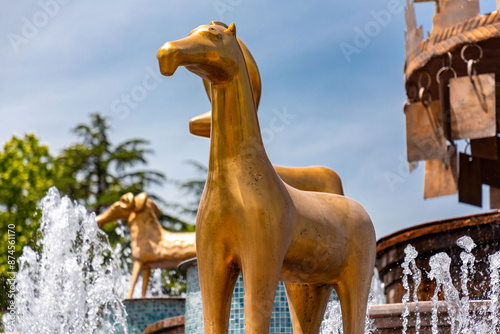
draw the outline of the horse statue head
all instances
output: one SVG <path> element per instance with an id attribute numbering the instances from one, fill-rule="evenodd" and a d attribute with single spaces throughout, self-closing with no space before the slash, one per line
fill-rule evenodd
<path id="1" fill-rule="evenodd" d="M 161 74 L 168 76 L 173 75 L 179 66 L 183 66 L 190 71 L 199 76 L 211 84 L 220 84 L 228 82 L 233 77 L 238 74 L 240 67 L 245 61 L 241 48 L 236 37 L 236 28 L 233 22 L 228 28 L 213 21 L 210 25 L 202 25 L 190 32 L 188 37 L 175 41 L 165 43 L 159 50 L 157 54 Z"/>

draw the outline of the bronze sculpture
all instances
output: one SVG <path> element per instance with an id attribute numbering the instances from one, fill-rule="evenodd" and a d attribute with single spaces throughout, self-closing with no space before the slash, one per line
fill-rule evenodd
<path id="1" fill-rule="evenodd" d="M 131 298 L 139 275 L 143 273 L 142 297 L 145 297 L 151 269 L 158 268 L 176 268 L 180 262 L 196 256 L 195 232 L 177 233 L 173 233 L 165 230 L 159 223 L 158 218 L 160 213 L 157 207 L 153 201 L 149 199 L 146 193 L 142 193 L 134 197 L 133 193 L 127 193 L 121 197 L 120 201 L 116 202 L 112 205 L 104 212 L 96 217 L 96 221 L 101 229 L 106 223 L 120 219 L 127 220 L 127 225 L 130 231 L 133 263 L 133 267 L 131 285 L 127 298 Z"/>
<path id="2" fill-rule="evenodd" d="M 478 0 L 441 0 L 433 1 L 436 9 L 431 32 L 424 38 L 421 27 L 417 26 L 415 7 L 417 3 L 430 1 L 407 0 L 406 13 L 406 57 L 404 71 L 407 100 L 404 107 L 407 123 L 407 142 L 408 162 L 413 163 L 424 160 L 426 173 L 434 176 L 425 178 L 424 199 L 458 193 L 458 201 L 479 207 L 483 205 L 482 194 L 483 184 L 488 185 L 490 190 L 490 208 L 500 208 L 500 179 L 497 141 L 500 130 L 499 123 L 498 103 L 500 96 L 498 85 L 500 50 L 498 40 L 500 36 L 500 1 L 497 1 L 497 10 L 490 13 L 481 14 Z M 464 140 L 466 145 L 458 144 Z"/>
<path id="3" fill-rule="evenodd" d="M 231 298 L 236 279 L 242 271 L 245 290 L 245 332 L 259 334 L 268 332 L 275 291 L 279 280 L 285 281 L 293 325 L 295 333 L 317 333 L 331 292 L 334 287 L 340 299 L 344 321 L 344 333 L 363 334 L 369 289 L 375 257 L 375 232 L 368 214 L 358 203 L 344 196 L 317 192 L 300 191 L 285 184 L 276 173 L 266 154 L 260 132 L 253 93 L 244 56 L 238 43 L 234 23 L 227 27 L 215 22 L 193 30 L 186 38 L 164 44 L 157 53 L 161 74 L 171 77 L 180 65 L 211 83 L 212 109 L 212 125 L 208 177 L 198 212 L 196 238 L 198 262 L 203 309 L 205 333 L 227 333 Z"/>

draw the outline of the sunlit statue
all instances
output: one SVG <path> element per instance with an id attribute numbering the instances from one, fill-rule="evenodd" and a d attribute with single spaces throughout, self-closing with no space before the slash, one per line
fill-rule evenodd
<path id="1" fill-rule="evenodd" d="M 127 225 L 130 231 L 133 266 L 131 285 L 127 298 L 131 298 L 139 275 L 143 275 L 142 297 L 145 297 L 151 269 L 158 268 L 177 268 L 180 262 L 196 256 L 195 232 L 173 233 L 166 230 L 161 226 L 158 220 L 160 213 L 157 207 L 153 201 L 149 199 L 146 193 L 141 193 L 134 197 L 133 193 L 127 193 L 121 197 L 120 201 L 116 202 L 112 205 L 104 212 L 96 217 L 97 224 L 102 228 L 106 223 L 117 220 L 127 220 Z"/>
<path id="2" fill-rule="evenodd" d="M 245 294 L 245 323 L 246 333 L 260 334 L 269 332 L 270 319 L 278 281 L 285 281 L 294 333 L 317 333 L 331 292 L 334 287 L 341 302 L 344 333 L 363 334 L 369 290 L 375 258 L 375 232 L 368 214 L 358 203 L 344 196 L 326 193 L 301 191 L 289 186 L 280 179 L 266 155 L 261 136 L 253 93 L 244 57 L 236 36 L 236 27 L 213 23 L 196 28 L 186 38 L 164 44 L 157 53 L 161 73 L 170 77 L 180 65 L 211 83 L 212 111 L 212 125 L 208 174 L 197 217 L 196 243 L 205 333 L 227 333 L 232 292 L 239 273 L 243 275 Z"/>
<path id="3" fill-rule="evenodd" d="M 343 195 L 343 189 L 341 180 L 336 172 L 328 168 L 319 166 L 297 168 L 299 167 L 288 167 L 274 166 L 276 171 L 283 181 L 295 188 L 302 190 L 328 192 Z M 254 96 L 256 108 L 257 109 L 259 104 L 261 92 L 261 80 L 257 64 L 249 50 L 241 40 L 237 38 L 243 53 L 249 74 Z M 189 123 L 189 129 L 192 134 L 203 137 L 210 137 L 211 119 L 211 111 L 192 118 Z M 205 89 L 211 101 L 210 84 L 207 80 L 203 80 Z"/>

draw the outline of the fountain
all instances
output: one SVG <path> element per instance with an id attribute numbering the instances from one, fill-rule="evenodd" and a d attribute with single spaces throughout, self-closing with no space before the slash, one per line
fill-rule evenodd
<path id="1" fill-rule="evenodd" d="M 425 224 L 402 230 L 379 240 L 376 265 L 382 279 L 389 304 L 373 306 L 371 310 L 372 317 L 376 314 L 379 320 L 375 319 L 375 326 L 386 326 L 397 327 L 409 333 L 413 333 L 420 329 L 420 333 L 436 333 L 445 330 L 454 333 L 466 333 L 474 327 L 474 333 L 489 333 L 488 329 L 481 332 L 478 328 L 494 328 L 495 322 L 486 319 L 497 313 L 498 293 L 498 259 L 500 248 L 498 229 L 500 225 L 500 213 L 492 212 Z"/>
<path id="2" fill-rule="evenodd" d="M 5 314 L 3 321 L 7 332 L 34 333 L 127 333 L 126 312 L 120 297 L 117 293 L 120 286 L 120 270 L 106 236 L 97 226 L 94 215 L 88 214 L 83 206 L 74 203 L 67 197 L 61 198 L 56 188 L 51 188 L 41 203 L 43 215 L 39 231 L 42 236 L 38 245 L 42 249 L 40 255 L 27 246 L 23 249 L 23 254 L 19 259 L 19 271 L 15 278 L 17 283 L 14 312 Z"/>
<path id="3" fill-rule="evenodd" d="M 487 327 L 494 328 L 495 307 L 487 307 L 489 315 L 485 317 L 491 320 L 488 326 L 483 320 L 472 322 L 473 317 L 484 314 L 485 305 L 496 305 L 494 300 L 490 303 L 471 301 L 478 298 L 483 299 L 494 298 L 488 286 L 473 284 L 481 281 L 476 277 L 489 275 L 487 263 L 476 263 L 475 258 L 481 258 L 497 247 L 498 238 L 495 234 L 498 222 L 497 212 L 427 224 L 399 232 L 394 235 L 382 239 L 378 244 L 377 266 L 385 283 L 390 305 L 374 305 L 370 312 L 372 319 L 365 331 L 379 333 L 400 330 L 404 332 L 438 332 L 449 326 L 451 331 L 467 330 L 469 328 L 486 333 Z M 453 185 L 456 180 L 453 155 L 457 150 L 439 147 L 428 152 L 437 155 L 446 153 L 441 162 L 430 161 L 433 157 L 423 157 L 429 160 L 426 166 L 426 198 L 452 193 L 453 187 L 445 184 Z M 340 308 L 338 303 L 330 303 L 325 320 L 321 326 L 323 333 L 333 333 L 341 330 L 338 320 Z M 169 42 L 164 51 L 159 52 L 160 64 L 165 67 L 164 74 L 171 75 L 177 66 L 162 60 L 167 51 L 178 48 Z M 432 111 L 437 110 L 435 101 L 422 100 L 423 94 L 436 90 L 429 76 L 428 83 L 418 78 L 418 85 L 424 84 L 420 103 L 434 102 Z M 416 44 L 415 31 L 411 26 L 408 34 L 408 50 L 418 55 Z M 414 161 L 422 158 L 421 154 L 425 147 L 416 145 L 417 149 L 409 150 L 409 159 Z M 460 199 L 466 202 L 467 191 L 462 184 Z M 422 64 L 422 59 L 410 59 L 414 70 L 418 69 L 414 64 Z M 415 79 L 409 70 L 406 75 L 410 86 Z M 496 182 L 496 178 L 491 173 L 484 179 L 488 182 Z M 480 21 L 472 16 L 472 21 L 486 25 L 492 22 L 487 20 Z M 441 41 L 448 36 L 443 33 L 430 42 Z M 198 74 L 207 74 L 193 66 L 189 69 Z M 472 235 L 478 243 L 477 247 L 470 239 L 462 235 Z M 442 23 L 447 14 L 444 10 L 439 13 Z M 457 271 L 455 258 L 460 259 L 462 264 Z M 459 284 L 462 297 L 452 283 Z M 453 72 L 450 61 L 445 69 Z M 411 16 L 412 6 L 409 5 L 407 17 Z M 408 248 L 404 247 L 416 241 L 415 247 Z M 471 176 L 462 172 L 462 180 Z M 454 278 L 456 272 L 460 272 L 459 281 Z M 451 253 L 451 257 L 440 252 L 445 250 Z M 435 53 L 424 53 L 425 56 L 434 57 Z M 490 283 L 493 289 L 497 281 L 493 279 Z M 480 145 L 475 141 L 474 152 Z M 211 34 L 218 35 L 212 26 Z M 432 274 L 427 275 L 421 274 L 423 270 Z M 487 17 L 496 20 L 494 14 Z M 490 255 L 489 259 L 496 259 L 495 255 Z M 446 31 L 442 25 L 439 32 Z M 484 166 L 491 167 L 491 161 Z M 234 25 L 230 30 L 235 34 Z M 413 144 L 419 140 L 408 141 Z M 460 237 L 458 245 L 454 242 Z M 424 255 L 417 258 L 419 252 Z M 472 10 L 466 13 L 471 16 Z M 492 271 L 493 278 L 497 275 Z M 449 30 L 452 35 L 455 31 Z M 437 170 L 445 173 L 439 174 Z M 468 312 L 472 309 L 472 315 Z"/>
<path id="4" fill-rule="evenodd" d="M 489 115 L 471 128 L 464 129 L 463 119 L 473 118 L 468 110 L 462 110 L 450 96 L 458 75 L 467 74 L 473 86 L 490 87 L 495 73 L 487 73 L 498 58 L 499 12 L 479 16 L 475 1 L 469 1 L 459 17 L 450 0 L 439 0 L 440 9 L 434 19 L 435 29 L 425 42 L 415 24 L 412 2 L 408 1 L 407 18 L 407 62 L 405 69 L 408 103 L 405 108 L 407 118 L 409 162 L 426 160 L 425 198 L 429 198 L 459 192 L 459 201 L 481 206 L 481 184 L 490 184 L 491 206 L 498 207 L 500 146 L 496 130 L 490 131 L 496 119 L 490 113 L 496 92 L 483 91 L 486 101 L 476 98 L 476 105 Z M 499 331 L 500 257 L 500 211 L 439 221 L 408 228 L 381 239 L 377 243 L 376 273 L 369 298 L 369 314 L 365 323 L 365 333 L 490 333 Z M 52 189 L 42 203 L 43 210 L 41 256 L 27 247 L 19 261 L 15 312 L 6 315 L 3 320 L 7 330 L 25 333 L 77 333 L 100 332 L 108 333 L 133 332 L 126 324 L 126 309 L 119 293 L 120 279 L 118 266 L 104 234 L 98 230 L 94 218 L 86 214 L 85 210 Z M 312 318 L 307 329 L 318 328 L 321 308 L 326 304 L 331 289 L 299 290 L 300 286 L 288 286 L 289 292 L 296 293 L 292 309 L 293 315 L 286 313 L 284 318 L 288 325 L 303 326 L 301 319 Z M 264 329 L 273 305 L 269 298 L 270 292 L 252 288 L 261 283 L 256 280 L 255 285 L 249 284 L 252 301 L 246 304 L 251 307 L 246 325 L 255 332 Z M 343 333 L 342 310 L 338 301 L 330 301 L 320 328 L 322 334 Z M 217 302 L 219 295 L 228 296 L 239 272 L 238 262 L 222 263 L 219 269 L 227 275 L 225 282 L 212 292 L 210 308 Z M 304 280 L 314 276 L 306 265 L 306 248 L 300 248 L 291 261 L 299 259 L 297 263 L 285 270 L 289 278 Z M 262 183 L 263 175 L 278 181 L 272 166 L 255 164 L 247 185 L 237 196 L 250 194 L 251 185 Z M 190 70 L 202 75 L 213 74 L 212 81 L 219 86 L 231 73 L 225 73 L 223 67 L 211 74 L 216 64 L 201 66 L 190 58 Z M 220 22 L 215 22 L 200 35 L 218 40 L 236 33 L 234 25 L 222 28 Z M 148 327 L 146 333 L 157 333 L 171 329 L 177 333 L 183 332 L 184 317 L 176 317 L 165 326 Z M 457 157 L 455 139 L 470 139 L 471 155 L 460 154 L 460 177 L 456 173 Z M 162 59 L 175 48 L 171 42 L 158 54 L 165 74 L 172 75 L 177 65 Z M 216 280 L 207 278 L 207 263 L 213 263 L 215 252 L 206 252 L 204 262 L 205 286 L 216 285 Z M 306 294 L 313 295 L 322 306 L 311 312 L 305 306 Z M 246 156 L 259 155 L 263 150 L 256 139 L 245 152 Z M 244 82 L 245 97 L 237 100 L 249 102 L 242 109 L 252 107 L 250 83 Z M 207 312 L 214 321 L 210 324 L 223 327 L 225 319 L 215 310 Z M 430 111 L 430 119 L 424 120 L 428 128 L 413 126 L 421 115 L 420 111 Z M 221 109 L 225 106 L 214 101 L 223 94 L 219 87 L 209 87 L 212 92 L 214 107 Z M 239 312 L 244 308 L 240 280 L 236 284 Z M 388 305 L 373 291 L 380 291 L 379 275 L 382 280 Z M 277 308 L 283 311 L 284 288 L 280 285 Z M 277 181 L 263 193 L 268 195 L 274 189 L 289 189 Z M 251 267 L 256 272 L 247 277 L 247 283 L 268 268 Z M 147 266 L 138 268 L 130 286 L 134 286 L 139 271 L 151 268 Z M 234 331 L 242 331 L 243 326 L 233 318 Z M 369 285 L 365 275 L 361 284 L 360 290 Z M 223 315 L 229 317 L 226 297 Z M 219 191 L 231 194 L 234 186 Z M 444 78 L 443 73 L 454 74 L 455 78 Z M 277 283 L 275 275 L 265 282 Z M 275 201 L 279 196 L 271 196 L 266 203 Z M 229 216 L 240 216 L 240 212 L 228 212 Z M 451 61 L 462 57 L 464 64 Z M 201 319 L 201 305 L 196 304 L 197 310 Z M 356 275 L 351 275 L 347 281 L 356 281 Z M 218 209 L 217 214 L 227 209 L 228 205 Z M 256 123 L 252 113 L 248 123 Z M 299 196 L 292 190 L 288 190 L 288 195 Z M 136 313 L 144 315 L 147 311 L 140 309 Z M 278 247 L 273 244 L 266 254 Z M 241 251 L 250 258 L 255 254 Z M 249 235 L 240 231 L 241 239 Z M 265 315 L 256 303 L 266 309 Z M 205 246 L 212 247 L 209 241 L 205 240 Z M 203 212 L 213 208 L 205 205 Z M 344 304 L 344 309 L 350 306 L 351 301 Z M 362 331 L 359 320 L 355 325 Z M 372 243 L 368 235 L 365 243 Z M 252 247 L 253 253 L 261 250 Z M 479 28 L 483 34 L 475 34 Z M 489 147 L 494 142 L 496 149 Z M 213 159 L 215 163 L 224 159 Z"/>
<path id="5" fill-rule="evenodd" d="M 434 21 L 435 28 L 427 40 L 423 41 L 421 29 L 416 27 L 412 1 L 407 1 L 407 59 L 405 74 L 408 102 L 405 107 L 408 133 L 408 158 L 412 166 L 419 160 L 426 160 L 425 199 L 459 192 L 459 201 L 481 206 L 481 183 L 490 185 L 491 207 L 500 205 L 499 157 L 500 153 L 495 125 L 494 97 L 498 94 L 494 89 L 494 74 L 488 73 L 482 77 L 476 73 L 498 72 L 498 45 L 500 16 L 497 12 L 479 16 L 478 1 L 458 1 L 440 0 Z M 498 317 L 498 261 L 500 212 L 493 212 L 430 223 L 403 230 L 381 239 L 377 244 L 377 268 L 384 283 L 389 304 L 372 306 L 370 310 L 371 321 L 364 331 L 378 333 L 417 333 L 460 332 L 489 333 L 497 329 Z M 330 302 L 321 329 L 323 333 L 342 333 L 339 303 Z M 470 139 L 471 155 L 460 154 L 460 176 L 457 177 L 457 139 Z M 457 83 L 470 88 L 466 94 L 457 94 Z M 176 70 L 165 61 L 165 74 L 170 75 Z M 474 100 L 469 111 L 461 107 Z M 190 70 L 199 74 L 198 67 L 193 66 Z M 468 78 L 455 78 L 467 74 Z M 483 102 L 481 94 L 488 98 Z M 224 80 L 223 75 L 215 79 Z M 487 117 L 477 110 L 486 112 Z M 453 60 L 462 59 L 464 63 Z M 485 89 L 478 94 L 478 89 Z"/>
<path id="6" fill-rule="evenodd" d="M 129 285 L 129 291 L 124 302 L 128 314 L 127 319 L 129 327 L 129 333 L 143 333 L 147 326 L 165 319 L 185 314 L 185 299 L 181 297 L 175 297 L 161 296 L 161 273 L 158 268 L 175 268 L 182 260 L 195 256 L 194 233 L 172 233 L 163 229 L 159 221 L 159 210 L 154 202 L 144 192 L 135 196 L 131 193 L 124 194 L 120 200 L 114 203 L 102 213 L 96 217 L 97 224 L 101 227 L 110 221 L 119 220 L 126 220 L 131 237 L 131 253 L 134 265 L 131 276 L 127 281 Z M 139 278 L 142 278 L 142 285 L 141 298 L 133 298 L 134 288 Z M 151 280 L 158 296 L 145 298 L 149 281 Z M 120 253 L 120 249 L 115 249 L 115 252 Z M 151 271 L 154 279 L 150 280 Z M 118 233 L 125 233 L 121 229 Z M 129 266 L 125 264 L 125 268 Z"/>
<path id="7" fill-rule="evenodd" d="M 403 263 L 401 267 L 403 268 L 403 275 L 402 282 L 406 292 L 402 299 L 405 309 L 403 315 L 403 332 L 407 332 L 408 320 L 407 318 L 410 313 L 408 307 L 408 303 L 410 299 L 410 287 L 408 283 L 408 277 L 411 276 L 414 282 L 413 295 L 412 293 L 413 301 L 415 304 L 415 310 L 417 315 L 416 320 L 415 327 L 417 331 L 420 327 L 420 319 L 418 305 L 418 296 L 417 291 L 421 281 L 421 272 L 416 265 L 415 259 L 418 257 L 418 253 L 413 246 L 410 245 L 405 248 L 405 258 Z"/>
<path id="8" fill-rule="evenodd" d="M 42 202 L 43 216 L 40 230 L 44 237 L 39 241 L 44 250 L 39 257 L 31 248 L 26 248 L 20 260 L 20 269 L 17 278 L 16 314 L 4 316 L 5 330 L 28 333 L 89 333 L 122 333 L 127 331 L 124 306 L 119 291 L 125 284 L 121 282 L 119 267 L 105 236 L 97 227 L 94 217 L 86 213 L 84 208 L 71 202 L 68 198 L 61 198 L 54 187 Z M 441 252 L 428 257 L 428 266 L 422 266 L 424 254 L 418 254 L 419 243 L 415 242 L 416 247 L 411 245 L 413 240 L 406 235 L 407 246 L 403 249 L 404 259 L 400 271 L 404 292 L 401 296 L 402 304 L 384 304 L 382 290 L 378 277 L 378 270 L 374 274 L 370 298 L 370 317 L 366 320 L 365 333 L 392 333 L 397 328 L 404 333 L 414 333 L 417 328 L 420 333 L 442 333 L 446 327 L 453 333 L 490 333 L 492 329 L 499 329 L 500 252 L 490 253 L 495 248 L 489 247 L 490 254 L 478 256 L 478 248 L 484 246 L 485 235 L 476 242 L 468 236 L 457 237 L 456 248 L 461 251 L 453 260 L 448 254 Z M 322 323 L 320 333 L 325 334 L 343 333 L 339 301 L 331 300 Z M 479 269 L 486 265 L 489 269 L 481 276 L 483 297 L 491 302 L 471 300 L 471 292 L 479 290 L 471 286 Z M 433 286 L 441 288 L 430 291 L 432 301 L 418 300 L 419 280 L 420 275 L 423 281 L 430 280 L 435 282 Z M 165 327 L 185 330 L 178 317 L 163 322 Z M 396 314 L 396 319 L 392 318 L 391 328 L 383 328 L 388 313 Z M 453 279 L 449 272 L 457 272 L 457 279 Z M 388 240 L 380 239 L 379 246 Z M 445 301 L 438 301 L 438 296 L 442 296 Z"/>
<path id="9" fill-rule="evenodd" d="M 437 0 L 432 30 L 424 41 L 422 27 L 417 27 L 414 6 L 418 1 L 408 0 L 406 12 L 406 59 L 404 71 L 407 100 L 404 107 L 407 133 L 407 155 L 411 170 L 420 161 L 425 160 L 425 175 L 424 198 L 430 198 L 458 193 L 458 201 L 482 207 L 482 184 L 490 186 L 490 208 L 499 208 L 500 150 L 497 125 L 500 92 L 496 87 L 500 73 L 498 69 L 500 29 L 500 11 L 479 15 L 479 0 Z M 490 333 L 497 330 L 498 300 L 497 259 L 500 248 L 500 211 L 485 213 L 428 223 L 402 230 L 378 240 L 376 266 L 385 285 L 388 305 L 373 307 L 370 314 L 380 316 L 377 328 L 383 332 L 396 328 L 407 333 Z M 464 152 L 457 157 L 458 147 L 465 147 Z M 466 140 L 466 145 L 459 145 L 460 140 Z"/>
<path id="10" fill-rule="evenodd" d="M 461 254 L 462 263 L 459 283 L 460 292 L 455 286 L 450 273 L 451 258 L 447 253 L 443 252 L 433 255 L 429 261 L 430 270 L 426 275 L 437 283 L 431 301 L 432 306 L 431 327 L 432 333 L 438 333 L 449 326 L 450 333 L 479 333 L 498 332 L 498 301 L 499 295 L 496 287 L 488 292 L 488 300 L 480 301 L 472 301 L 469 297 L 468 287 L 469 275 L 473 270 L 474 264 L 477 260 L 471 252 L 476 245 L 470 237 L 464 236 L 457 240 L 457 245 L 465 250 Z M 500 250 L 488 257 L 490 286 L 496 286 L 498 282 L 498 259 L 500 255 Z M 448 326 L 441 324 L 439 332 L 438 327 L 439 322 L 438 315 L 440 293 L 443 294 L 444 303 L 440 303 L 446 308 Z M 406 307 L 403 316 L 403 333 L 407 333 L 407 326 L 409 313 Z M 420 326 L 418 319 L 419 313 L 418 307 L 414 307 L 414 312 L 418 318 L 415 324 L 415 332 L 419 332 Z M 413 246 L 409 245 L 405 248 L 417 255 Z M 406 284 L 406 290 L 410 292 L 410 287 Z"/>

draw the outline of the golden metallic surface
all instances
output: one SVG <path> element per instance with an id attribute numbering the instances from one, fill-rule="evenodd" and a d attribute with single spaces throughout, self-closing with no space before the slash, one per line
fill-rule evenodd
<path id="1" fill-rule="evenodd" d="M 327 192 L 342 195 L 344 194 L 341 180 L 336 172 L 325 167 L 316 166 L 314 167 L 287 167 L 273 166 L 281 179 L 289 185 L 297 189 L 309 191 L 316 191 Z M 249 73 L 251 83 L 253 90 L 256 108 L 258 108 L 261 92 L 261 81 L 257 63 L 244 43 L 238 38 L 237 38 L 243 53 Z M 206 113 L 192 118 L 189 123 L 189 130 L 194 135 L 210 138 L 211 118 L 211 112 Z M 211 101 L 210 84 L 207 80 L 203 80 L 205 89 Z"/>
<path id="2" fill-rule="evenodd" d="M 203 137 L 210 138 L 211 122 L 211 113 L 210 111 L 208 112 L 203 114 L 192 118 L 189 122 L 189 129 L 190 133 L 194 135 Z"/>
<path id="3" fill-rule="evenodd" d="M 172 233 L 163 229 L 158 220 L 160 213 L 156 205 L 148 198 L 146 193 L 142 193 L 134 197 L 133 193 L 127 193 L 121 197 L 120 201 L 116 202 L 112 205 L 104 212 L 96 217 L 97 224 L 102 228 L 106 223 L 117 220 L 127 220 L 127 225 L 130 231 L 133 263 L 133 267 L 131 285 L 127 298 L 132 298 L 133 291 L 139 274 L 143 273 L 143 278 L 142 297 L 145 297 L 146 292 L 151 269 L 158 268 L 176 268 L 178 264 L 185 260 L 196 256 L 195 233 Z"/>
<path id="4" fill-rule="evenodd" d="M 312 191 L 325 192 L 334 194 L 343 195 L 343 189 L 341 180 L 336 172 L 328 168 L 320 166 L 304 167 L 284 167 L 273 165 L 274 169 L 281 179 L 287 184 L 297 189 L 305 191 Z"/>
<path id="5" fill-rule="evenodd" d="M 208 176 L 198 212 L 196 238 L 205 333 L 227 333 L 232 292 L 238 275 L 242 272 L 245 291 L 245 333 L 263 334 L 268 332 L 275 293 L 279 279 L 285 282 L 289 300 L 294 333 L 318 333 L 331 289 L 335 288 L 340 300 L 344 322 L 343 326 L 345 334 L 360 334 L 364 332 L 367 301 L 375 258 L 375 232 L 368 214 L 358 203 L 344 196 L 326 193 L 301 191 L 289 186 L 280 179 L 266 155 L 260 132 L 253 92 L 244 57 L 236 37 L 236 29 L 233 23 L 227 28 L 219 24 L 214 23 L 196 28 L 186 38 L 164 44 L 157 53 L 161 74 L 172 76 L 180 65 L 211 83 L 212 109 L 212 127 Z"/>
<path id="6" fill-rule="evenodd" d="M 252 54 L 243 42 L 238 37 L 237 39 L 245 59 L 251 82 L 256 108 L 258 108 L 261 94 L 261 79 L 257 64 Z M 211 118 L 211 112 L 208 112 L 190 119 L 189 126 L 190 133 L 193 135 L 210 138 Z M 204 79 L 203 82 L 205 89 L 210 101 L 211 101 L 211 93 L 210 82 Z M 217 23 L 225 26 L 222 22 L 217 22 Z"/>
<path id="7" fill-rule="evenodd" d="M 249 73 L 250 78 L 256 105 L 257 109 L 259 104 L 261 93 L 261 79 L 257 64 L 253 56 L 249 50 L 243 42 L 237 37 L 237 39 L 242 51 L 247 65 L 247 69 Z M 203 80 L 204 85 L 207 95 L 211 101 L 211 93 L 210 82 L 206 80 Z M 216 22 L 224 26 L 226 25 L 220 22 Z M 210 116 L 209 119 L 210 122 Z"/>

